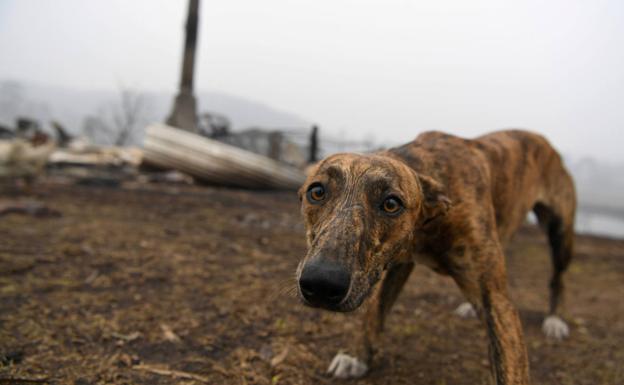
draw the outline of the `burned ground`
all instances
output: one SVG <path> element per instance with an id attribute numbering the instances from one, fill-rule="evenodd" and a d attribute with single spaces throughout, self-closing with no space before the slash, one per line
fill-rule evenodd
<path id="1" fill-rule="evenodd" d="M 334 353 L 350 344 L 354 329 L 359 327 L 357 314 L 333 314 L 303 307 L 294 296 L 294 270 L 306 247 L 296 194 L 245 191 L 211 188 L 163 186 L 131 186 L 113 189 L 42 183 L 29 198 L 43 202 L 62 216 L 37 217 L 13 214 L 0 217 L 0 384 L 11 383 L 8 379 L 43 379 L 56 384 L 341 384 L 323 374 Z M 551 269 L 545 237 L 535 228 L 525 226 L 507 250 L 511 291 L 520 311 L 529 350 L 533 382 L 537 384 L 622 384 L 624 375 L 624 242 L 578 235 L 576 256 L 566 277 L 568 291 L 565 313 L 573 329 L 570 339 L 558 343 L 547 341 L 539 330 L 547 304 L 547 284 Z M 369 376 L 352 384 L 488 384 L 486 333 L 476 320 L 459 320 L 451 312 L 463 299 L 451 280 L 418 266 L 389 317 L 382 341 L 383 353 Z M 6 202 L 17 198 L 4 194 L 0 198 Z"/>

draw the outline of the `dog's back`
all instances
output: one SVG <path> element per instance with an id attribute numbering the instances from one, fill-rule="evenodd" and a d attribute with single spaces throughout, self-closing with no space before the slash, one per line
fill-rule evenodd
<path id="1" fill-rule="evenodd" d="M 468 192 L 478 196 L 489 195 L 495 210 L 499 237 L 505 244 L 524 220 L 528 212 L 535 209 L 537 217 L 547 222 L 545 211 L 550 210 L 552 215 L 560 218 L 564 227 L 571 228 L 573 224 L 576 204 L 574 185 L 570 176 L 564 166 L 560 156 L 544 137 L 538 134 L 521 130 L 506 130 L 492 133 L 473 139 L 464 139 L 456 136 L 434 131 L 422 133 L 414 141 L 388 151 L 403 160 L 416 171 L 430 174 L 444 184 L 451 199 L 461 196 L 464 200 Z M 483 191 L 484 187 L 491 191 Z"/>
<path id="2" fill-rule="evenodd" d="M 501 240 L 507 242 L 515 230 L 522 224 L 530 210 L 543 211 L 546 206 L 568 226 L 573 226 L 576 198 L 573 182 L 558 153 L 543 136 L 534 133 L 518 130 L 496 132 L 477 138 L 473 142 L 488 158 L 492 190 L 491 194 L 496 213 L 497 223 Z"/>

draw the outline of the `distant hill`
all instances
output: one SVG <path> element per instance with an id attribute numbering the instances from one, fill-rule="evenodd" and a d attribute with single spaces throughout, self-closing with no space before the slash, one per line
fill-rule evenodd
<path id="1" fill-rule="evenodd" d="M 67 88 L 7 80 L 0 80 L 0 124 L 12 126 L 16 116 L 29 116 L 46 123 L 53 119 L 60 121 L 71 133 L 80 134 L 86 117 L 106 114 L 112 108 L 120 103 L 121 92 Z M 277 109 L 262 103 L 219 92 L 201 92 L 197 95 L 199 112 L 209 112 L 222 114 L 229 118 L 235 130 L 249 127 L 306 128 L 310 126 L 309 121 L 294 114 Z M 158 121 L 164 121 L 169 113 L 175 95 L 162 92 L 139 92 L 132 91 L 142 99 L 141 119 L 143 124 Z"/>

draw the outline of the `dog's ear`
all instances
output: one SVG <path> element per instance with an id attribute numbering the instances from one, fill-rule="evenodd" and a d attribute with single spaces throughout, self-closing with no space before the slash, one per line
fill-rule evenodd
<path id="1" fill-rule="evenodd" d="M 425 226 L 434 220 L 442 216 L 446 215 L 451 206 L 452 202 L 447 196 L 443 186 L 438 182 L 428 176 L 418 175 L 418 179 L 423 193 L 423 200 L 422 209 L 423 215 L 421 223 Z"/>

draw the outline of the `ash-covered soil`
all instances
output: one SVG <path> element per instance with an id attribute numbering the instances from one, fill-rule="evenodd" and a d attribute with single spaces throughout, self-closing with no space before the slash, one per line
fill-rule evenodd
<path id="1" fill-rule="evenodd" d="M 436 384 L 489 384 L 485 331 L 476 320 L 461 320 L 451 312 L 463 299 L 451 280 L 418 266 L 388 319 L 381 355 L 369 376 L 357 381 L 337 381 L 325 376 L 326 367 L 337 351 L 348 348 L 359 325 L 358 314 L 333 314 L 303 307 L 293 294 L 295 268 L 305 246 L 297 199 L 293 193 L 256 192 L 200 187 L 150 186 L 125 186 L 121 189 L 86 187 L 42 183 L 27 198 L 0 194 L 3 203 L 21 199 L 38 200 L 62 215 L 35 216 L 11 214 L 0 217 L 0 385 L 27 380 L 59 384 Z M 563 342 L 547 341 L 540 330 L 546 306 L 550 261 L 544 236 L 536 228 L 526 227 L 519 233 L 507 252 L 511 290 L 522 317 L 530 358 L 532 376 L 534 384 L 624 384 L 624 242 L 579 235 L 575 258 L 566 277 L 568 291 L 565 314 L 571 326 L 571 337 Z"/>

